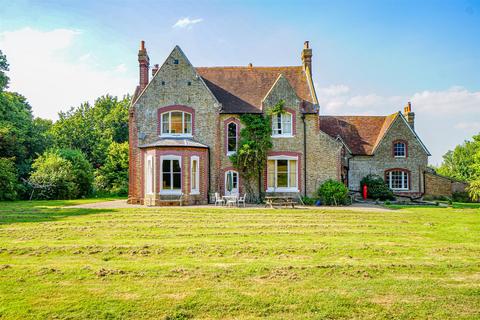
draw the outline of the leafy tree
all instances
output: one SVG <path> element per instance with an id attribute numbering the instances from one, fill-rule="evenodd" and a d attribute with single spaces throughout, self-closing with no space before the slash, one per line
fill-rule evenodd
<path id="1" fill-rule="evenodd" d="M 113 142 L 109 147 L 107 157 L 104 166 L 99 169 L 95 178 L 95 186 L 98 191 L 122 195 L 128 194 L 128 177 L 129 155 L 129 147 L 128 142 L 121 143 Z"/>
<path id="2" fill-rule="evenodd" d="M 242 114 L 240 119 L 244 126 L 240 132 L 240 139 L 238 149 L 236 153 L 230 157 L 232 164 L 238 171 L 243 180 L 248 193 L 253 194 L 253 184 L 256 178 L 259 183 L 259 192 L 260 198 L 262 197 L 261 184 L 261 176 L 266 165 L 268 151 L 272 148 L 273 145 L 271 137 L 272 131 L 270 117 L 259 114 Z"/>
<path id="3" fill-rule="evenodd" d="M 63 158 L 57 152 L 46 152 L 37 158 L 32 165 L 33 171 L 29 179 L 31 184 L 37 187 L 35 191 L 35 198 L 44 199 L 67 199 L 76 198 L 79 193 L 78 187 L 75 181 L 75 170 L 71 162 Z"/>
<path id="4" fill-rule="evenodd" d="M 17 170 L 15 164 L 13 160 L 8 158 L 0 158 L 0 200 L 15 200 L 17 196 L 18 182 Z"/>
<path id="5" fill-rule="evenodd" d="M 468 193 L 471 199 L 471 200 L 476 202 L 480 200 L 480 179 L 478 179 L 473 181 L 472 181 L 467 188 Z"/>
<path id="6" fill-rule="evenodd" d="M 9 79 L 7 75 L 4 73 L 7 71 L 9 71 L 9 65 L 7 61 L 6 57 L 0 49 L 0 94 L 4 89 L 8 88 Z"/>
<path id="7" fill-rule="evenodd" d="M 443 157 L 443 162 L 437 170 L 438 173 L 446 176 L 469 182 L 474 180 L 480 177 L 480 134 L 473 136 L 472 141 L 466 141 L 462 144 L 455 147 L 454 151 L 448 151 Z"/>
<path id="8" fill-rule="evenodd" d="M 53 126 L 51 132 L 53 136 L 56 146 L 62 148 L 78 148 L 85 154 L 94 168 L 98 168 L 102 166 L 107 156 L 109 146 L 112 142 L 116 142 L 120 143 L 128 140 L 128 110 L 130 102 L 130 97 L 126 96 L 121 101 L 114 97 L 108 95 L 98 98 L 92 107 L 89 103 L 84 103 L 76 108 L 72 108 L 68 111 L 59 113 L 59 119 Z"/>
<path id="9" fill-rule="evenodd" d="M 72 166 L 74 178 L 74 183 L 76 184 L 78 191 L 77 197 L 85 197 L 91 194 L 93 190 L 92 188 L 94 176 L 93 171 L 92 165 L 88 161 L 85 156 L 80 150 L 72 149 L 60 149 L 56 151 L 51 151 L 57 153 L 61 157 L 66 160 L 70 162 Z"/>

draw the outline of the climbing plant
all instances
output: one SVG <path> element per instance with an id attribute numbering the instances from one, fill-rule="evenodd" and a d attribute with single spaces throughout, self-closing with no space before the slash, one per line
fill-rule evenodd
<path id="1" fill-rule="evenodd" d="M 238 171 L 245 184 L 246 191 L 250 194 L 254 195 L 253 188 L 256 179 L 258 179 L 258 187 L 259 201 L 263 198 L 261 179 L 266 165 L 268 152 L 273 146 L 271 135 L 272 135 L 271 121 L 270 119 L 272 114 L 283 113 L 284 100 L 280 100 L 277 104 L 267 110 L 266 115 L 262 114 L 245 114 L 241 115 L 240 120 L 244 126 L 240 132 L 240 139 L 237 152 L 230 157 L 232 164 Z"/>

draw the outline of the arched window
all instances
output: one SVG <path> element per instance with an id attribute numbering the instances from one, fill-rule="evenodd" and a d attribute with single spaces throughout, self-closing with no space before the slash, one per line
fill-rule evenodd
<path id="1" fill-rule="evenodd" d="M 393 169 L 386 172 L 386 182 L 390 189 L 402 191 L 409 190 L 409 181 L 410 177 L 408 171 L 403 169 Z"/>
<path id="2" fill-rule="evenodd" d="M 161 136 L 192 136 L 192 115 L 189 113 L 181 111 L 169 111 L 161 114 Z"/>
<path id="3" fill-rule="evenodd" d="M 399 158 L 405 158 L 407 155 L 407 143 L 404 141 L 395 141 L 393 144 L 393 153 L 394 157 Z"/>
<path id="4" fill-rule="evenodd" d="M 285 113 L 280 113 L 272 115 L 272 136 L 274 137 L 287 136 L 291 136 L 293 135 L 292 124 L 292 114 L 288 112 L 283 112 Z"/>
<path id="5" fill-rule="evenodd" d="M 233 122 L 229 122 L 227 126 L 227 154 L 232 154 L 236 152 L 238 143 L 237 138 L 237 124 Z"/>

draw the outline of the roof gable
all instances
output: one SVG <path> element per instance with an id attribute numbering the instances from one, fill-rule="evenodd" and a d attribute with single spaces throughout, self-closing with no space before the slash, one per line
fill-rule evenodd
<path id="1" fill-rule="evenodd" d="M 247 112 L 258 113 L 262 111 L 262 102 L 281 74 L 286 78 L 298 97 L 303 100 L 314 103 L 314 100 L 308 84 L 308 80 L 302 66 L 280 67 L 248 67 L 200 67 L 196 69 L 207 85 L 223 106 L 222 112 L 227 113 L 243 113 Z"/>

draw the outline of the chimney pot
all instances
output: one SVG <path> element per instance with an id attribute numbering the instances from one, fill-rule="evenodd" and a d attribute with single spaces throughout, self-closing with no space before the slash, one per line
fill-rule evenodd
<path id="1" fill-rule="evenodd" d="M 252 65 L 254 64 L 250 63 L 249 62 L 248 67 L 252 68 L 254 66 Z"/>
<path id="2" fill-rule="evenodd" d="M 140 46 L 140 50 L 145 50 L 145 42 L 146 41 L 142 40 Z"/>
<path id="3" fill-rule="evenodd" d="M 309 48 L 309 41 L 305 41 L 304 44 L 304 48 L 307 49 Z"/>

